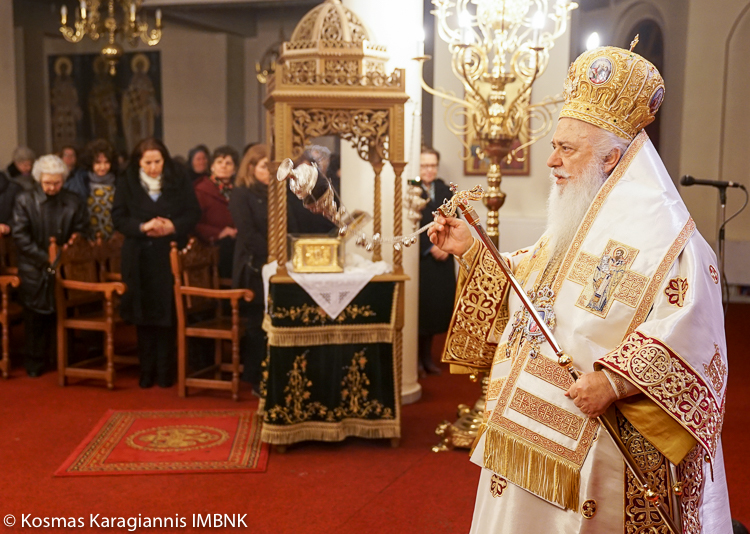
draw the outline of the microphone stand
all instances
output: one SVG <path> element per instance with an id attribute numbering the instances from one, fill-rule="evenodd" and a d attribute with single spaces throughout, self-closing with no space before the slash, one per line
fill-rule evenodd
<path id="1" fill-rule="evenodd" d="M 727 196 L 726 192 L 727 186 L 718 186 L 721 210 L 721 222 L 718 234 L 718 249 L 719 255 L 720 273 L 722 285 L 722 299 L 725 307 L 729 299 L 728 288 L 728 284 L 726 287 L 726 295 L 725 292 L 725 241 L 726 210 Z"/>

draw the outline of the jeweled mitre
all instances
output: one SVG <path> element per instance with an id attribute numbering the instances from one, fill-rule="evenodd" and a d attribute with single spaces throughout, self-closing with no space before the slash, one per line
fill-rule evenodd
<path id="1" fill-rule="evenodd" d="M 634 52 L 615 47 L 601 47 L 586 52 L 579 56 L 571 66 L 565 83 L 563 95 L 565 102 L 559 118 L 567 117 L 584 121 L 607 130 L 624 139 L 631 140 L 647 125 L 651 123 L 664 98 L 664 84 L 662 76 L 653 64 Z"/>

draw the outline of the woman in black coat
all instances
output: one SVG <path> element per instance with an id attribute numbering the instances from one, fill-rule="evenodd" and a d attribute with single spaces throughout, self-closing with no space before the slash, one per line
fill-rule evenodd
<path id="1" fill-rule="evenodd" d="M 440 370 L 432 361 L 431 347 L 433 336 L 447 331 L 449 326 L 453 310 L 456 286 L 454 263 L 452 256 L 433 246 L 426 231 L 420 235 L 419 326 L 418 351 L 420 368 L 424 372 L 431 374 L 439 374 Z M 429 200 L 422 211 L 421 227 L 434 219 L 433 212 L 439 208 L 445 199 L 450 199 L 453 195 L 444 181 L 437 177 L 439 154 L 433 149 L 423 148 L 420 158 L 420 176 L 423 189 L 422 197 Z"/>
<path id="2" fill-rule="evenodd" d="M 176 240 L 181 247 L 186 245 L 188 236 L 202 215 L 190 181 L 184 175 L 176 172 L 168 151 L 161 141 L 150 138 L 142 141 L 135 148 L 126 171 L 117 182 L 112 213 L 115 229 L 125 235 L 121 264 L 123 281 L 128 287 L 122 298 L 120 312 L 122 318 L 137 325 L 138 351 L 141 364 L 140 387 L 148 388 L 156 381 L 160 387 L 171 387 L 174 378 L 175 324 L 173 281 L 170 265 L 170 243 Z"/>
<path id="3" fill-rule="evenodd" d="M 268 252 L 267 234 L 268 204 L 268 186 L 270 179 L 268 149 L 266 145 L 259 144 L 250 148 L 243 158 L 238 171 L 234 189 L 229 202 L 229 209 L 237 231 L 233 267 L 233 287 L 251 289 L 255 294 L 254 300 L 245 307 L 244 312 L 248 319 L 248 326 L 242 348 L 242 353 L 244 369 L 242 379 L 256 385 L 260 383 L 261 364 L 266 352 L 266 336 L 262 329 L 264 309 L 261 269 L 267 260 Z"/>
<path id="4" fill-rule="evenodd" d="M 44 290 L 49 287 L 46 281 L 51 262 L 48 253 L 50 238 L 54 237 L 59 245 L 66 243 L 74 233 L 88 234 L 88 221 L 86 205 L 73 193 L 62 189 L 65 176 L 69 173 L 67 167 L 57 155 L 46 155 L 38 159 L 34 164 L 32 173 L 36 181 L 33 189 L 19 193 L 14 204 L 12 228 L 13 236 L 18 252 L 18 272 L 21 282 L 19 293 L 24 312 L 26 351 L 24 362 L 28 375 L 32 377 L 40 376 L 52 356 L 53 338 L 55 330 L 55 308 L 54 295 Z"/>

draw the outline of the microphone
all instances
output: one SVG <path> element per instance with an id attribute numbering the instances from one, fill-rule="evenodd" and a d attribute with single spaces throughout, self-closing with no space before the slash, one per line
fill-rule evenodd
<path id="1" fill-rule="evenodd" d="M 745 188 L 742 184 L 734 182 L 727 181 L 703 180 L 694 178 L 694 177 L 689 175 L 685 175 L 680 179 L 680 184 L 684 186 L 699 185 L 703 185 L 712 186 L 720 188 L 732 187 Z"/>

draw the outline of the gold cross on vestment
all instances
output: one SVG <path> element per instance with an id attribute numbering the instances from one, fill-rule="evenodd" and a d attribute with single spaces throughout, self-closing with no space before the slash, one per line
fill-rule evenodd
<path id="1" fill-rule="evenodd" d="M 646 276 L 640 274 L 630 269 L 639 251 L 632 247 L 613 240 L 609 240 L 602 254 L 598 256 L 582 251 L 578 255 L 568 275 L 567 279 L 584 286 L 575 305 L 604 319 L 615 300 L 619 301 L 633 308 L 637 306 L 645 290 L 649 280 Z"/>

